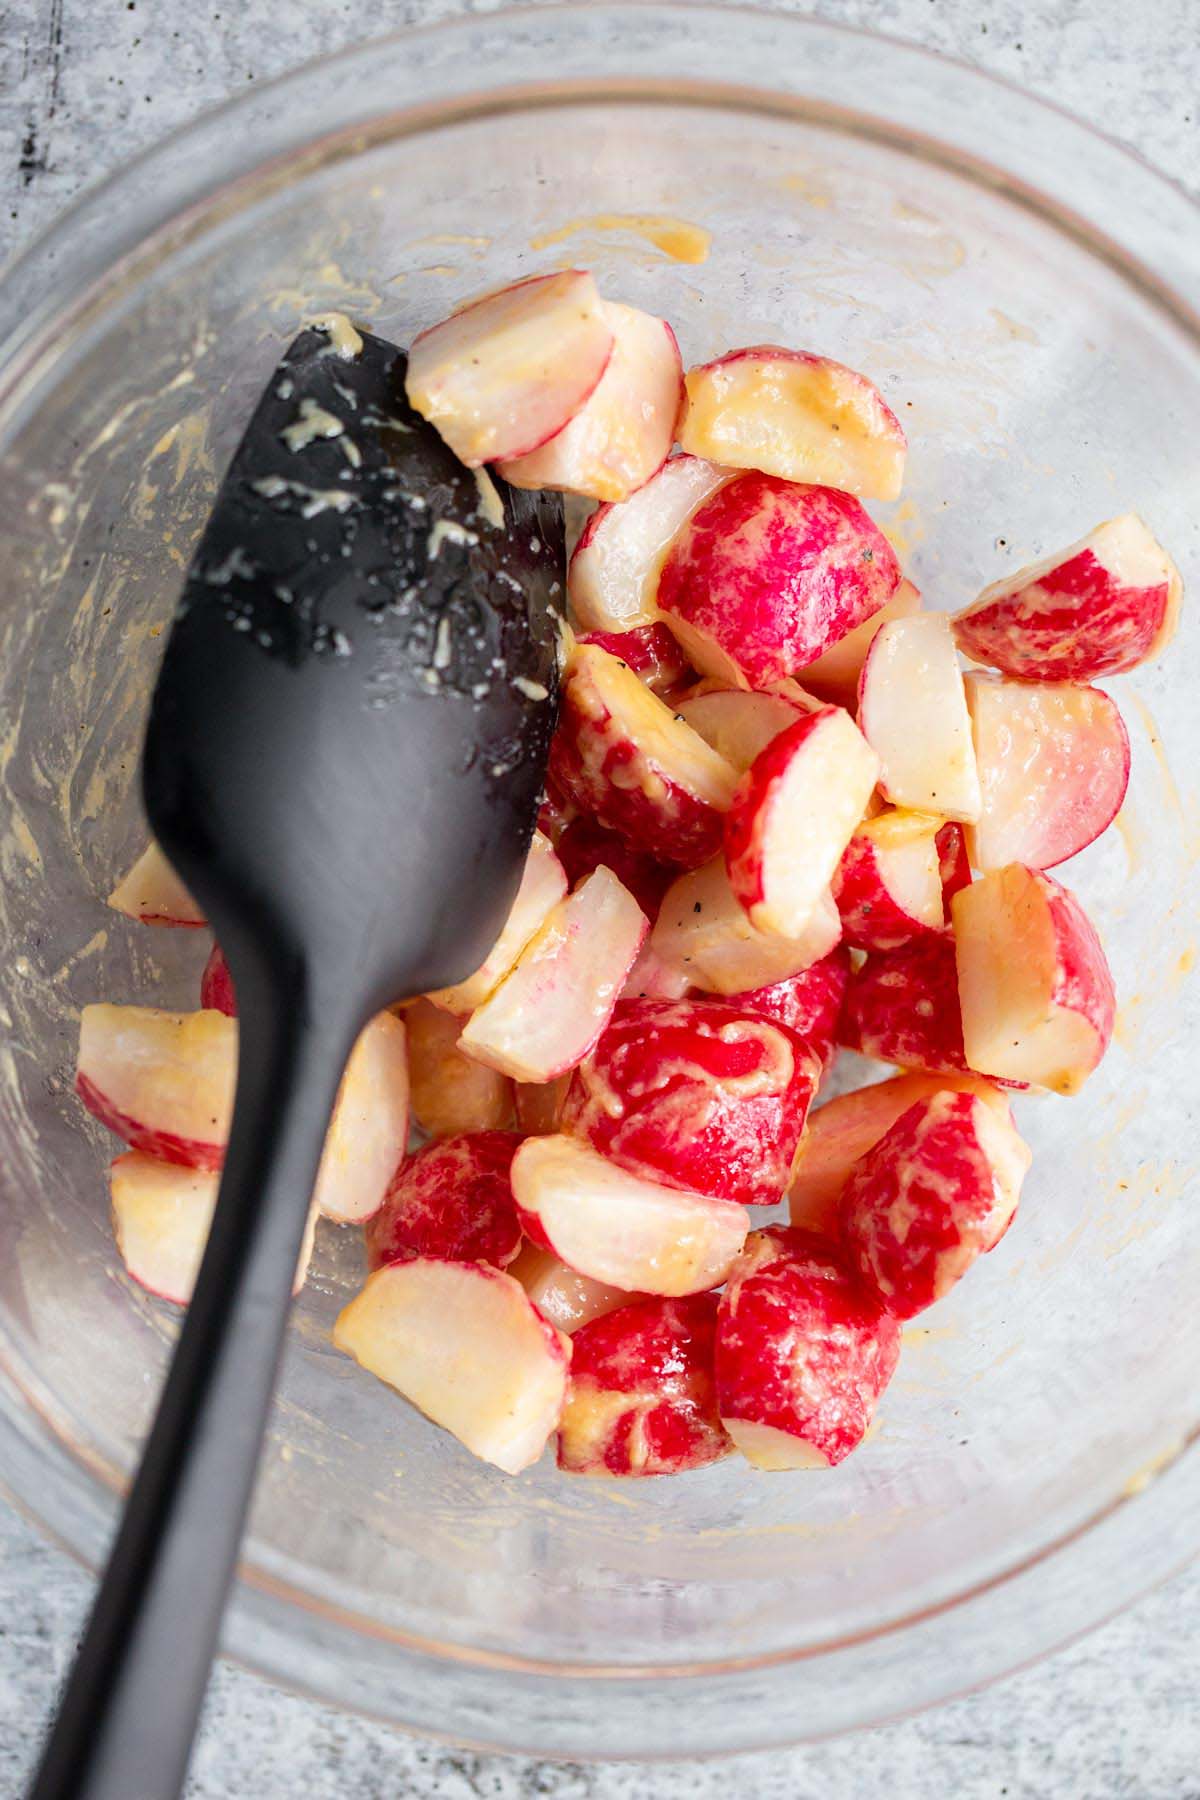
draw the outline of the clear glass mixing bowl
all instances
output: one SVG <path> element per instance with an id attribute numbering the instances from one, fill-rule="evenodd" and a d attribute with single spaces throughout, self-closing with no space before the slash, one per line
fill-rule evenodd
<path id="1" fill-rule="evenodd" d="M 591 6 L 481 17 L 357 49 L 239 100 L 138 161 L 84 202 L 8 277 L 0 299 L 2 925 L 7 952 L 0 975 L 0 1470 L 13 1497 L 89 1562 L 101 1557 L 178 1321 L 121 1275 L 107 1224 L 103 1168 L 113 1146 L 70 1095 L 76 1009 L 97 996 L 191 1005 L 203 944 L 123 924 L 100 901 L 143 840 L 133 780 L 143 709 L 179 577 L 251 397 L 301 319 L 334 304 L 402 340 L 467 292 L 566 260 L 593 265 L 609 293 L 672 316 L 691 361 L 734 343 L 769 339 L 824 349 L 875 374 L 912 435 L 908 497 L 884 513 L 929 604 L 956 608 L 987 579 L 1128 506 L 1142 511 L 1197 586 L 1200 227 L 1188 200 L 1117 147 L 1012 90 L 920 52 L 825 25 L 725 8 Z M 294 1325 L 226 1647 L 281 1681 L 404 1724 L 489 1745 L 594 1755 L 690 1754 L 775 1744 L 880 1719 L 1007 1670 L 1094 1622 L 1180 1562 L 1200 1539 L 1198 1189 L 1195 1175 L 1197 824 L 1194 797 L 1200 623 L 1193 607 L 1169 658 L 1117 684 L 1134 742 L 1133 787 L 1119 826 L 1066 872 L 1091 903 L 1110 944 L 1123 1004 L 1112 1054 L 1078 1100 L 1021 1103 L 1036 1159 L 1016 1230 L 946 1302 L 916 1323 L 870 1446 L 835 1474 L 762 1478 L 733 1460 L 683 1480 L 636 1485 L 563 1480 L 548 1463 L 514 1481 L 482 1468 L 328 1346 L 330 1322 L 361 1272 L 356 1235 L 326 1228 Z M 675 261 L 696 239 L 596 215 L 663 215 L 712 233 L 707 262 Z"/>

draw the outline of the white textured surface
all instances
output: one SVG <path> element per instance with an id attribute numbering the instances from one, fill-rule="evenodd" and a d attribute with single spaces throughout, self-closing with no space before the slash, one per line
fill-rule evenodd
<path id="1" fill-rule="evenodd" d="M 585 1769 L 435 1749 L 279 1693 L 229 1666 L 216 1673 L 188 1793 L 210 1800 L 290 1800 L 297 1795 L 497 1797 L 550 1794 L 569 1800 L 699 1800 L 733 1791 L 756 1800 L 917 1800 L 944 1795 L 959 1800 L 1200 1797 L 1200 1712 L 1195 1703 L 1200 1571 L 1193 1571 L 1111 1625 L 1036 1670 L 920 1719 L 824 1747 L 719 1765 Z M 138 148 L 249 82 L 366 35 L 463 9 L 441 0 L 378 0 L 368 13 L 348 0 L 275 0 L 267 7 L 217 0 L 10 0 L 0 8 L 0 253 L 19 247 L 86 185 Z M 1200 70 L 1196 0 L 1159 0 L 1139 8 L 1124 0 L 1090 0 L 1086 7 L 1036 0 L 815 0 L 811 12 L 915 40 L 982 65 L 1099 122 L 1195 191 L 1200 191 Z M 87 1603 L 88 1582 L 66 1558 L 0 1507 L 0 1797 L 17 1794 Z"/>

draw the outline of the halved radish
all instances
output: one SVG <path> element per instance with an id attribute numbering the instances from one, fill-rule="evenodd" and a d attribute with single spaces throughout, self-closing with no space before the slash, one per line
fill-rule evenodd
<path id="1" fill-rule="evenodd" d="M 454 1261 L 483 1261 L 499 1268 L 512 1262 L 521 1248 L 521 1234 L 510 1184 L 511 1161 L 521 1138 L 512 1131 L 479 1130 L 431 1143 L 403 1161 L 393 1177 L 382 1207 L 365 1226 L 365 1242 L 371 1268 L 429 1256 Z"/>
<path id="2" fill-rule="evenodd" d="M 608 869 L 600 867 L 555 909 L 496 992 L 471 1016 L 460 1038 L 460 1048 L 468 1055 L 523 1082 L 547 1082 L 578 1064 L 590 1051 L 608 1021 L 649 927 L 634 897 Z"/>
<path id="3" fill-rule="evenodd" d="M 1116 703 L 1100 689 L 1063 682 L 1031 684 L 983 674 L 968 674 L 965 683 L 982 798 L 980 817 L 966 832 L 971 862 L 986 872 L 1017 861 L 1034 868 L 1050 868 L 1076 854 L 1108 828 L 1124 801 L 1130 770 L 1130 741 Z"/>
<path id="4" fill-rule="evenodd" d="M 603 866 L 609 868 L 634 896 L 650 921 L 655 918 L 663 895 L 678 872 L 674 866 L 664 864 L 634 848 L 627 839 L 589 818 L 581 817 L 571 822 L 559 838 L 557 852 L 571 886 L 576 886 L 597 868 Z"/>
<path id="5" fill-rule="evenodd" d="M 1102 1059 L 1113 1032 L 1116 993 L 1100 939 L 1076 897 L 1047 874 L 1015 864 L 983 876 L 956 896 L 952 906 L 965 1053 L 972 1068 L 993 1077 L 1026 1082 L 1066 1094 L 1076 1092 Z"/>
<path id="6" fill-rule="evenodd" d="M 1102 523 L 1079 542 L 991 585 L 953 621 L 958 645 L 965 655 L 1014 677 L 1039 680 L 1089 682 L 1103 675 L 1126 671 L 1159 654 L 1175 631 L 1182 597 L 1182 581 L 1175 565 L 1137 515 L 1125 514 Z"/>
<path id="7" fill-rule="evenodd" d="M 665 963 L 687 973 L 695 989 L 727 995 L 771 985 L 809 967 L 832 951 L 841 939 L 841 922 L 830 891 L 821 895 L 803 931 L 792 939 L 758 930 L 733 891 L 723 857 L 717 857 L 701 868 L 677 879 L 664 896 L 650 942 Z"/>
<path id="8" fill-rule="evenodd" d="M 334 1345 L 393 1388 L 478 1457 L 513 1475 L 537 1461 L 559 1421 L 566 1396 L 571 1342 L 546 1321 L 513 1277 L 481 1263 L 458 1263 L 427 1258 L 381 1267 L 340 1314 L 333 1331 Z"/>
<path id="9" fill-rule="evenodd" d="M 613 330 L 590 273 L 574 270 L 532 277 L 477 300 L 415 337 L 408 354 L 406 397 L 468 467 L 528 453 L 558 433 L 587 402 L 607 368 L 614 344 Z"/>
<path id="10" fill-rule="evenodd" d="M 107 904 L 119 912 L 144 924 L 193 927 L 205 925 L 204 916 L 156 843 L 152 841 L 108 898 Z"/>
<path id="11" fill-rule="evenodd" d="M 905 1068 L 964 1073 L 968 1071 L 958 999 L 958 976 L 953 935 L 947 930 L 918 939 L 895 950 L 872 953 L 849 980 L 838 1035 L 840 1045 Z"/>
<path id="12" fill-rule="evenodd" d="M 893 804 L 969 822 L 979 817 L 981 799 L 964 688 L 949 620 L 942 613 L 918 614 L 883 625 L 870 647 L 860 678 L 859 724 L 881 761 L 880 790 Z"/>
<path id="13" fill-rule="evenodd" d="M 803 671 L 805 687 L 819 698 L 854 711 L 857 706 L 859 678 L 868 652 L 879 630 L 893 619 L 910 617 L 921 609 L 921 594 L 909 579 L 902 579 L 890 598 L 873 614 L 835 643 Z"/>
<path id="14" fill-rule="evenodd" d="M 237 1022 L 214 1010 L 175 1014 L 144 1007 L 95 1005 L 83 1008 L 76 1087 L 87 1109 L 134 1149 L 161 1160 L 212 1171 L 222 1167 L 231 1117 L 237 1065 Z M 389 1181 L 404 1153 L 408 1132 L 408 1093 L 404 1027 L 400 1020 L 385 1012 L 370 1022 L 355 1045 L 339 1092 L 312 1200 L 324 1215 L 339 1222 L 362 1222 L 381 1206 Z"/>
<path id="15" fill-rule="evenodd" d="M 690 675 L 690 665 L 669 629 L 661 622 L 618 631 L 599 631 L 586 634 L 578 640 L 581 644 L 594 644 L 625 663 L 653 691 L 661 697 L 671 693 Z"/>
<path id="16" fill-rule="evenodd" d="M 674 332 L 664 320 L 625 305 L 601 301 L 601 313 L 613 336 L 612 353 L 601 379 L 578 412 L 537 450 L 500 462 L 499 473 L 515 487 L 566 491 L 607 502 L 621 502 L 641 487 L 662 467 L 672 446 L 683 390 L 682 362 Z"/>
<path id="17" fill-rule="evenodd" d="M 735 473 L 691 456 L 674 456 L 629 499 L 616 505 L 602 505 L 588 520 L 571 557 L 568 572 L 568 594 L 576 623 L 585 632 L 621 632 L 656 621 L 656 596 L 662 561 L 671 543 L 692 512 Z"/>
<path id="18" fill-rule="evenodd" d="M 866 950 L 889 950 L 944 926 L 943 889 L 937 839 L 942 822 L 935 816 L 890 808 L 861 823 L 848 844 L 834 878 L 833 890 L 847 944 Z"/>
<path id="19" fill-rule="evenodd" d="M 513 1188 L 526 1235 L 574 1268 L 597 1281 L 630 1291 L 674 1295 L 703 1291 L 723 1281 L 749 1230 L 749 1216 L 739 1204 L 662 1186 L 626 1172 L 575 1139 L 560 1135 L 527 1139 L 518 1150 L 512 1168 Z"/>
<path id="20" fill-rule="evenodd" d="M 832 645 L 880 609 L 893 594 L 902 576 L 893 549 L 857 499 L 828 487 L 792 483 L 758 473 L 746 473 L 728 482 L 696 509 L 678 533 L 665 558 L 658 586 L 658 602 L 693 665 L 703 674 L 733 686 L 761 688 L 803 671 Z"/>
<path id="21" fill-rule="evenodd" d="M 550 757 L 550 778 L 577 806 L 654 859 L 694 866 L 710 857 L 722 842 L 722 815 L 732 799 L 737 780 L 734 770 L 617 659 L 597 646 L 576 646 L 570 657 L 562 691 L 562 710 Z"/>
<path id="22" fill-rule="evenodd" d="M 459 984 L 432 993 L 429 998 L 437 1005 L 457 1014 L 469 1014 L 494 992 L 567 891 L 569 879 L 550 841 L 540 831 L 534 833 L 518 892 L 507 920 L 493 948 L 478 970 Z"/>
<path id="23" fill-rule="evenodd" d="M 742 778 L 725 821 L 725 859 L 732 889 L 757 930 L 795 939 L 805 930 L 835 871 L 875 786 L 880 761 L 848 714 L 830 706 L 804 716 L 771 740 Z"/>
<path id="24" fill-rule="evenodd" d="M 509 1078 L 464 1054 L 458 1046 L 464 1020 L 423 999 L 404 1007 L 403 1015 L 407 1034 L 411 1112 L 417 1124 L 434 1139 L 457 1136 L 461 1133 L 509 1129 L 515 1122 L 514 1087 Z"/>
<path id="25" fill-rule="evenodd" d="M 802 697 L 803 691 L 789 681 L 786 692 L 717 688 L 702 683 L 698 691 L 675 700 L 674 711 L 742 776 L 767 744 L 808 712 L 816 709 L 820 703 L 793 697 L 791 690 Z"/>
<path id="26" fill-rule="evenodd" d="M 642 1297 L 594 1280 L 572 1269 L 553 1253 L 527 1241 L 520 1254 L 508 1270 L 521 1284 L 540 1312 L 558 1329 L 570 1335 L 592 1320 L 614 1311 Z"/>
<path id="27" fill-rule="evenodd" d="M 827 1071 L 836 1056 L 836 1032 L 850 971 L 849 949 L 839 947 L 808 967 L 774 983 L 730 995 L 730 1003 L 742 1011 L 786 1025 L 799 1036 L 818 1057 Z"/>
<path id="28" fill-rule="evenodd" d="M 109 1175 L 116 1244 L 129 1275 L 143 1287 L 163 1299 L 184 1306 L 190 1302 L 215 1210 L 220 1174 L 162 1162 L 138 1152 L 129 1152 L 114 1160 Z M 304 1284 L 314 1244 L 317 1210 L 310 1210 L 292 1292 L 298 1293 Z"/>
<path id="29" fill-rule="evenodd" d="M 866 377 L 827 357 L 765 345 L 737 349 L 687 372 L 686 407 L 678 430 L 683 449 L 737 467 L 755 469 L 790 481 L 817 483 L 868 498 L 895 500 L 901 491 L 907 444 L 902 427 L 876 387 Z"/>
<path id="30" fill-rule="evenodd" d="M 990 1105 L 1001 1119 L 1011 1124 L 1012 1114 L 1008 1097 L 984 1077 L 951 1073 L 910 1072 L 842 1095 L 813 1110 L 795 1160 L 789 1198 L 791 1224 L 829 1236 L 837 1235 L 839 1199 L 852 1168 L 911 1106 L 933 1094 L 947 1091 L 971 1093 Z"/>

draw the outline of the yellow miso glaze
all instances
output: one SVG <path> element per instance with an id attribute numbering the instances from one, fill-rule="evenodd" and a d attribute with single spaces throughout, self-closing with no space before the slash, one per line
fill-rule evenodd
<path id="1" fill-rule="evenodd" d="M 688 264 L 698 264 L 707 260 L 711 243 L 711 233 L 701 226 L 668 216 L 647 214 L 600 213 L 574 219 L 556 229 L 533 238 L 530 246 L 535 250 L 541 250 L 563 242 L 571 236 L 585 232 L 626 232 L 645 239 L 671 261 Z"/>

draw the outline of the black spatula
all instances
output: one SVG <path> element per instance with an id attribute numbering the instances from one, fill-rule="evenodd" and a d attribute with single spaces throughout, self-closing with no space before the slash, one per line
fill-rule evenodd
<path id="1" fill-rule="evenodd" d="M 358 1031 L 384 1005 L 463 979 L 485 958 L 514 898 L 532 831 L 554 717 L 556 611 L 565 564 L 561 503 L 507 489 L 465 469 L 404 400 L 404 356 L 391 345 L 338 323 L 300 335 L 272 379 L 233 461 L 189 574 L 154 695 L 143 760 L 145 805 L 154 834 L 211 921 L 229 962 L 240 1010 L 238 1089 L 230 1140 L 209 1244 L 135 1485 L 35 1786 L 36 1800 L 169 1800 L 180 1788 L 251 1493 L 311 1191 L 338 1082 Z"/>

